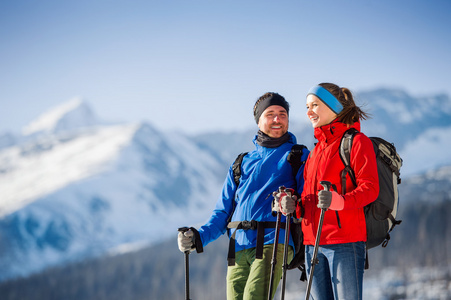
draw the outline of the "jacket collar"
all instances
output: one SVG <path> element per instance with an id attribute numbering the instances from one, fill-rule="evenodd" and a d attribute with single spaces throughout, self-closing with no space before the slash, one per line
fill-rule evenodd
<path id="1" fill-rule="evenodd" d="M 356 122 L 352 125 L 347 125 L 336 119 L 329 124 L 318 127 L 314 129 L 314 134 L 316 139 L 320 142 L 325 142 L 329 144 L 339 138 L 341 138 L 346 131 L 351 128 L 354 128 L 360 132 L 360 121 Z"/>
<path id="2" fill-rule="evenodd" d="M 254 145 L 255 143 L 256 148 L 259 153 L 263 153 L 267 151 L 271 151 L 274 149 L 276 149 L 280 147 L 274 148 L 269 148 L 263 147 L 258 144 L 257 144 L 256 140 L 257 140 L 258 135 L 256 135 L 253 140 Z M 287 133 L 290 135 L 290 138 L 287 143 L 294 144 L 298 143 L 297 142 L 297 140 L 295 136 L 290 132 Z"/>

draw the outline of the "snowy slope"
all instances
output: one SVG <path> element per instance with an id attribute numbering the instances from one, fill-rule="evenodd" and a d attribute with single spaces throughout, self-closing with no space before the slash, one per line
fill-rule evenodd
<path id="1" fill-rule="evenodd" d="M 118 155 L 118 150 L 130 141 L 130 136 L 136 129 L 136 124 L 126 126 L 112 126 L 84 132 L 73 136 L 69 135 L 51 136 L 43 137 L 36 141 L 27 143 L 21 146 L 11 147 L 0 153 L 1 177 L 0 194 L 2 195 L 0 211 L 0 217 L 13 212 L 41 197 L 56 191 L 71 183 L 99 173 L 105 170 L 110 162 Z"/>
<path id="2" fill-rule="evenodd" d="M 416 202 L 423 201 L 431 204 L 435 202 L 446 201 L 451 198 L 451 164 L 434 169 L 431 169 L 422 174 L 410 177 L 402 182 L 399 189 L 401 199 L 407 201 L 414 199 Z"/>
<path id="3" fill-rule="evenodd" d="M 423 173 L 429 170 L 438 168 L 444 165 L 451 165 L 451 156 L 447 149 L 451 149 L 451 126 L 440 128 L 430 128 L 412 140 L 406 143 L 401 152 L 404 162 L 402 170 L 402 174 L 407 176 L 416 175 Z"/>
<path id="4" fill-rule="evenodd" d="M 371 119 L 362 121 L 362 130 L 369 136 L 380 136 L 393 143 L 403 159 L 403 166 L 401 170 L 402 178 L 407 178 L 414 175 L 420 174 L 430 169 L 437 168 L 443 165 L 451 165 L 451 156 L 443 149 L 449 149 L 451 145 L 450 137 L 451 133 L 451 100 L 449 96 L 444 94 L 415 97 L 402 90 L 380 88 L 375 90 L 360 93 L 356 95 L 357 102 L 361 104 L 365 110 L 371 114 Z"/>
<path id="5" fill-rule="evenodd" d="M 27 274 L 52 265 L 104 253 L 124 244 L 141 244 L 155 242 L 174 234 L 178 226 L 204 221 L 208 213 L 213 207 L 222 183 L 218 175 L 219 165 L 217 161 L 183 136 L 163 135 L 147 124 L 128 124 L 130 125 L 98 126 L 83 130 L 72 133 L 41 135 L 37 140 L 6 149 L 0 153 L 1 170 L 0 175 L 0 210 L 2 218 L 0 222 L 0 242 L 3 246 L 0 258 L 1 278 Z"/>
<path id="6" fill-rule="evenodd" d="M 402 90 L 382 89 L 378 89 L 372 91 L 364 92 L 357 94 L 356 98 L 372 116 L 372 118 L 363 122 L 363 128 L 371 135 L 391 136 L 401 148 L 408 142 L 414 139 L 419 135 L 431 128 L 436 128 L 449 127 L 451 124 L 451 100 L 448 95 L 436 95 L 425 97 L 415 97 Z"/>

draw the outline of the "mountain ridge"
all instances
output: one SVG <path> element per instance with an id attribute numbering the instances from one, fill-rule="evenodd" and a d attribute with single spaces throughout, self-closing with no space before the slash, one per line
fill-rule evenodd
<path id="1" fill-rule="evenodd" d="M 47 133 L 55 133 L 83 128 L 101 124 L 97 117 L 93 112 L 85 100 L 79 97 L 75 97 L 44 113 L 24 127 L 22 133 L 26 136 Z"/>

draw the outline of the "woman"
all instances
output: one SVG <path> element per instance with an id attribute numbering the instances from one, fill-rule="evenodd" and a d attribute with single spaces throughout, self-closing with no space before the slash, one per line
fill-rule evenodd
<path id="1" fill-rule="evenodd" d="M 362 299 L 362 287 L 366 248 L 366 228 L 364 212 L 364 206 L 375 200 L 379 192 L 379 186 L 376 160 L 372 143 L 368 137 L 359 132 L 354 138 L 351 154 L 351 167 L 355 172 L 357 186 L 347 177 L 345 190 L 341 183 L 341 171 L 345 168 L 339 154 L 340 143 L 343 135 L 348 129 L 353 128 L 360 131 L 360 120 L 369 117 L 355 103 L 351 91 L 331 83 L 323 83 L 310 89 L 306 99 L 307 115 L 313 125 L 315 137 L 318 141 L 306 163 L 304 171 L 304 189 L 301 196 L 305 212 L 302 225 L 306 250 L 307 274 L 310 273 L 311 264 L 318 227 L 321 209 L 326 209 L 320 238 L 318 254 L 318 263 L 315 267 L 312 282 L 311 296 L 315 299 Z M 332 183 L 331 191 L 325 191 L 320 182 L 327 181 Z"/>

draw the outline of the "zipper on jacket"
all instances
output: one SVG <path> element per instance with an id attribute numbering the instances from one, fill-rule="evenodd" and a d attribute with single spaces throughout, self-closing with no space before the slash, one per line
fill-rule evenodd
<path id="1" fill-rule="evenodd" d="M 338 226 L 341 230 L 341 224 L 338 211 L 334 211 L 336 212 L 336 215 Z"/>

